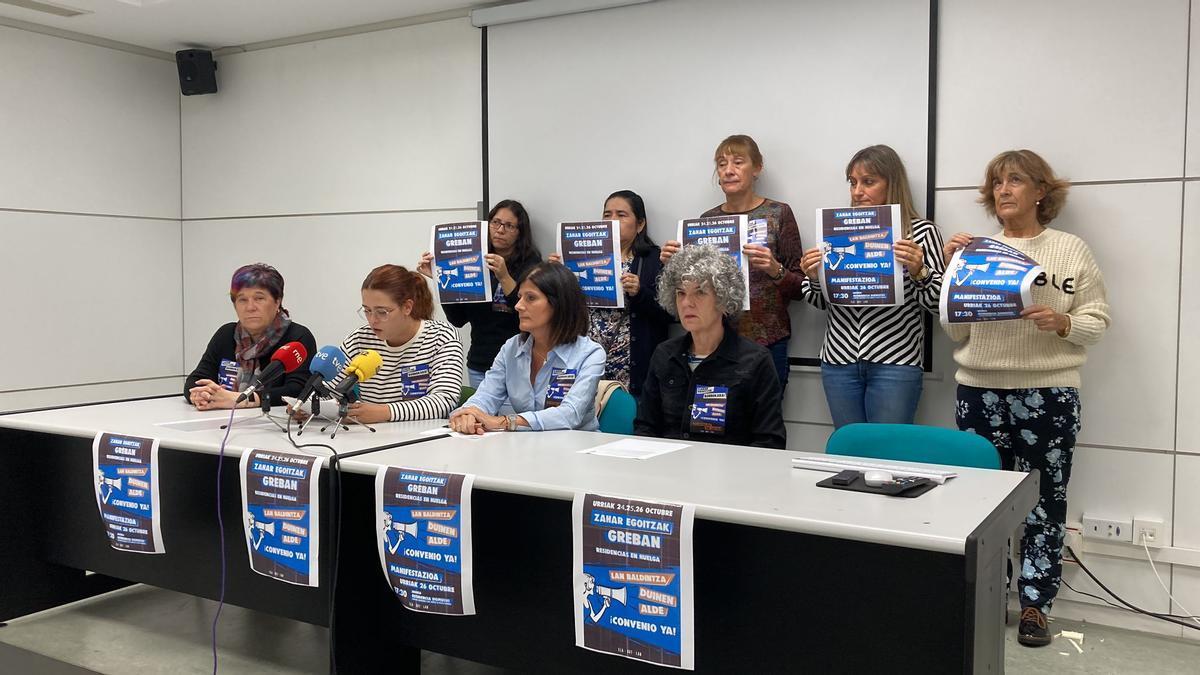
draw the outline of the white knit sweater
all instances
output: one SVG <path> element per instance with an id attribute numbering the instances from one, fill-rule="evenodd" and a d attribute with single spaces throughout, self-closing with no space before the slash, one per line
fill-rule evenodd
<path id="1" fill-rule="evenodd" d="M 946 332 L 958 344 L 953 354 L 959 368 L 955 376 L 958 383 L 974 387 L 1007 389 L 1051 387 L 1080 387 L 1080 368 L 1086 359 L 1086 347 L 1099 341 L 1110 322 L 1104 279 L 1088 246 L 1078 236 L 1048 228 L 1033 238 L 1011 238 L 998 234 L 992 237 L 1023 252 L 1043 266 L 1045 273 L 1032 288 L 1033 302 L 1070 316 L 1071 327 L 1065 339 L 1052 331 L 1039 331 L 1033 321 L 1018 320 L 946 325 Z"/>

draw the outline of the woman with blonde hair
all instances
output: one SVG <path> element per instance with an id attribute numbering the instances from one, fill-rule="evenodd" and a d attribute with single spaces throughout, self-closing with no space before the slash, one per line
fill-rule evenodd
<path id="1" fill-rule="evenodd" d="M 771 354 L 781 388 L 786 387 L 790 370 L 787 351 L 791 336 L 790 301 L 801 298 L 803 277 L 800 262 L 803 250 L 795 217 L 789 204 L 758 195 L 755 185 L 764 167 L 763 155 L 754 139 L 745 134 L 736 134 L 721 140 L 714 153 L 714 175 L 725 197 L 725 202 L 702 213 L 701 218 L 746 214 L 749 230 L 761 232 L 761 243 L 748 243 L 742 252 L 749 264 L 750 310 L 734 317 L 737 333 L 767 348 Z M 680 242 L 671 240 L 662 245 L 661 261 L 665 264 L 680 248 Z"/>
<path id="2" fill-rule="evenodd" d="M 944 264 L 942 257 L 943 239 L 936 225 L 920 216 L 914 207 L 905 168 L 897 153 L 887 145 L 874 145 L 858 151 L 847 164 L 846 175 L 852 207 L 900 204 L 903 221 L 903 238 L 893 244 L 896 261 L 904 270 L 903 304 L 883 307 L 863 307 L 829 304 L 820 287 L 817 271 L 823 256 L 819 246 L 806 250 L 800 265 L 805 273 L 804 296 L 809 303 L 827 312 L 827 326 L 821 352 L 822 383 L 835 427 L 864 422 L 913 424 L 923 386 L 924 312 L 937 315 Z"/>

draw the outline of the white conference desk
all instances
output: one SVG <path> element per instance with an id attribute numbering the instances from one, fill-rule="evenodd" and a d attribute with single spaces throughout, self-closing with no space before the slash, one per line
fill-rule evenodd
<path id="1" fill-rule="evenodd" d="M 621 437 L 593 432 L 525 432 L 466 439 L 438 434 L 444 420 L 378 425 L 376 434 L 354 426 L 331 441 L 311 426 L 299 443 L 331 443 L 342 459 L 342 512 L 333 646 L 342 672 L 416 671 L 419 647 L 520 670 L 571 672 L 656 672 L 646 665 L 574 648 L 570 501 L 577 490 L 696 505 L 694 542 L 697 670 L 716 672 L 795 669 L 853 672 L 896 668 L 896 654 L 914 654 L 913 669 L 925 672 L 1000 672 L 1003 668 L 1004 543 L 1037 499 L 1037 475 L 963 468 L 959 477 L 912 500 L 815 487 L 828 474 L 790 468 L 796 452 L 700 443 L 644 461 L 583 454 L 577 452 Z M 0 512 L 39 521 L 36 526 L 10 528 L 0 545 L 0 620 L 107 590 L 87 569 L 121 580 L 149 583 L 212 598 L 217 593 L 216 459 L 228 412 L 196 412 L 180 397 L 0 415 Z M 374 473 L 383 465 L 475 474 L 473 504 L 476 616 L 452 618 L 406 612 L 391 595 L 379 567 L 374 528 Z M 158 556 L 113 552 L 104 536 L 91 493 L 90 440 L 100 431 L 159 438 L 165 554 Z M 275 426 L 234 425 L 221 478 L 229 575 L 227 602 L 328 626 L 331 565 L 322 565 L 321 589 L 291 586 L 249 572 L 241 529 L 236 459 L 248 448 L 292 449 Z M 322 537 L 321 556 L 332 556 L 331 537 Z M 327 471 L 321 480 L 322 500 L 330 497 Z M 322 508 L 323 527 L 333 527 L 329 509 Z"/>
<path id="2" fill-rule="evenodd" d="M 812 453 L 690 442 L 689 447 L 642 461 L 578 453 L 623 437 L 599 432 L 552 431 L 495 434 L 476 439 L 439 438 L 430 442 L 365 454 L 342 462 L 345 471 L 372 474 L 383 465 L 476 475 L 475 488 L 570 501 L 576 492 L 590 492 L 695 505 L 696 518 L 961 555 L 973 530 L 1026 478 L 1025 474 L 966 468 L 957 469 L 959 476 L 914 500 L 815 487 L 831 473 L 793 469 L 790 459 Z"/>

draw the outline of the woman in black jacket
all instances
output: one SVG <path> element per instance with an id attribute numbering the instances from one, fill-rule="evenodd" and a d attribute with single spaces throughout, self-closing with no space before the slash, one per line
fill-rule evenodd
<path id="1" fill-rule="evenodd" d="M 516 280 L 521 278 L 525 271 L 543 260 L 533 240 L 529 215 L 521 203 L 507 198 L 497 203 L 488 214 L 489 228 L 489 252 L 485 261 L 493 277 L 493 302 L 443 304 L 442 308 L 448 321 L 456 327 L 471 325 L 471 343 L 467 356 L 467 370 L 470 387 L 477 388 L 505 342 L 518 333 L 518 320 L 514 309 L 518 299 Z M 416 268 L 423 275 L 432 278 L 432 253 L 424 252 Z"/>
<path id="2" fill-rule="evenodd" d="M 646 233 L 647 219 L 644 200 L 632 190 L 621 190 L 611 194 L 605 201 L 602 220 L 619 220 L 622 255 L 621 286 L 626 295 L 624 309 L 590 308 L 588 337 L 603 347 L 607 357 L 603 379 L 620 381 L 636 398 L 640 395 L 655 347 L 666 339 L 668 325 L 673 319 L 657 302 L 657 280 L 662 267 L 659 248 Z M 562 263 L 556 254 L 550 256 L 551 261 Z"/>
<path id="3" fill-rule="evenodd" d="M 781 408 L 781 388 L 769 350 L 738 334 L 729 317 L 740 315 L 746 285 L 738 267 L 731 257 L 708 245 L 686 246 L 670 258 L 659 280 L 658 302 L 678 318 L 688 333 L 660 344 L 651 359 L 634 424 L 634 433 L 639 435 L 775 448 L 785 448 L 786 435 Z"/>
<path id="4" fill-rule="evenodd" d="M 269 362 L 272 355 L 280 346 L 292 342 L 301 342 L 310 357 L 298 368 L 285 376 L 281 381 L 260 391 L 269 396 L 271 405 L 284 405 L 283 396 L 297 396 L 309 378 L 309 360 L 316 351 L 315 339 L 309 329 L 291 321 L 288 311 L 282 307 L 284 280 L 276 269 L 261 262 L 241 267 L 233 273 L 229 294 L 239 321 L 221 326 L 213 336 L 198 364 L 186 381 L 183 394 L 198 410 L 233 408 L 240 392 L 245 390 Z M 257 391 L 242 407 L 259 407 L 261 399 Z"/>

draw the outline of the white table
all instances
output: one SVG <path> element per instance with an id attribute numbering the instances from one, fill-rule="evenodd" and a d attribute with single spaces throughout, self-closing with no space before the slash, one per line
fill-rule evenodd
<path id="1" fill-rule="evenodd" d="M 1003 576 L 1006 540 L 1037 499 L 1037 476 L 963 468 L 959 476 L 914 500 L 818 488 L 826 474 L 790 468 L 795 452 L 699 443 L 647 460 L 618 459 L 577 452 L 621 437 L 592 432 L 509 432 L 472 439 L 441 436 L 443 420 L 380 425 L 376 433 L 353 427 L 333 440 L 308 431 L 301 441 L 329 443 L 342 455 L 342 521 L 335 634 L 339 662 L 349 673 L 419 669 L 418 647 L 522 670 L 657 672 L 646 666 L 573 647 L 570 500 L 577 491 L 695 504 L 696 669 L 710 672 L 804 670 L 866 672 L 896 666 L 897 654 L 919 654 L 924 672 L 999 672 L 1003 668 Z M 181 397 L 0 416 L 0 512 L 38 520 L 38 528 L 11 528 L 0 545 L 0 618 L 88 595 L 82 569 L 213 598 L 217 589 L 215 470 L 224 414 L 195 412 Z M 476 474 L 473 504 L 476 616 L 454 619 L 406 612 L 391 595 L 379 567 L 374 528 L 374 475 L 382 465 Z M 114 552 L 104 537 L 91 496 L 90 443 L 98 430 L 160 438 L 160 482 L 173 487 L 163 509 L 166 556 Z M 299 588 L 249 572 L 240 527 L 235 458 L 248 448 L 290 449 L 289 442 L 275 427 L 248 425 L 231 430 L 222 474 L 230 602 L 315 623 L 327 625 L 330 564 L 322 564 L 321 589 Z M 322 558 L 332 555 L 328 537 L 322 537 Z M 322 500 L 330 497 L 327 471 L 322 481 Z M 321 510 L 327 528 L 330 509 Z"/>

